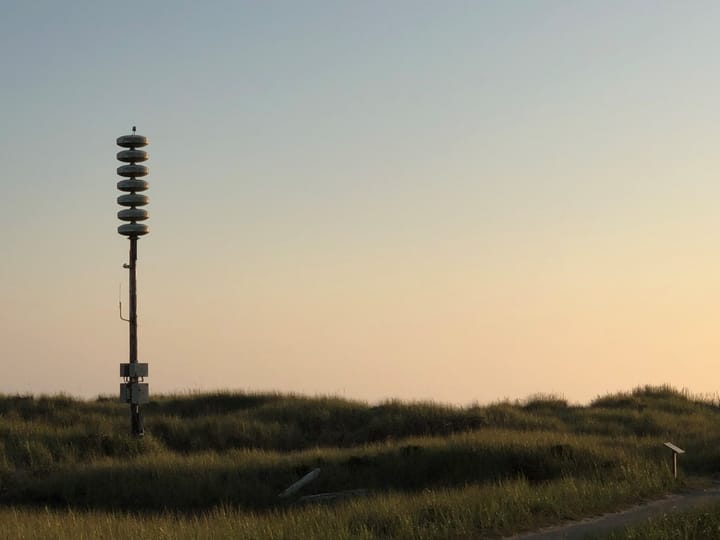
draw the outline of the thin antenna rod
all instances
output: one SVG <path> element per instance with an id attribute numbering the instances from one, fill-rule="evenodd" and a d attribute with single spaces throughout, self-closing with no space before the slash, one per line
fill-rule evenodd
<path id="1" fill-rule="evenodd" d="M 119 292 L 118 296 L 119 304 L 119 313 L 120 319 L 126 322 L 130 322 L 130 319 L 126 318 L 123 317 L 122 308 L 122 292 L 121 294 L 122 285 L 123 284 L 119 283 Z"/>

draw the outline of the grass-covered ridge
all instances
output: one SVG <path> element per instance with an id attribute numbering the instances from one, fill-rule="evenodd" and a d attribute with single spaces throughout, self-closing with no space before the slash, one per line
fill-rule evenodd
<path id="1" fill-rule="evenodd" d="M 387 537 L 361 526 L 364 519 L 386 524 L 396 536 L 442 538 L 451 534 L 512 532 L 606 510 L 672 489 L 667 450 L 661 444 L 669 439 L 689 451 L 681 460 L 683 474 L 704 474 L 720 470 L 720 411 L 715 401 L 665 387 L 648 387 L 597 399 L 587 406 L 575 406 L 556 396 L 535 396 L 524 401 L 457 407 L 433 403 L 388 402 L 373 404 L 336 398 L 273 394 L 230 393 L 160 396 L 145 408 L 146 439 L 130 438 L 127 406 L 106 398 L 86 402 L 67 397 L 0 396 L 0 504 L 102 513 L 151 512 L 163 527 L 171 523 L 188 530 L 183 516 L 217 515 L 219 508 L 254 527 L 318 519 L 318 511 L 334 524 L 335 537 Z M 363 488 L 370 496 L 343 504 L 328 514 L 276 497 L 284 488 L 317 466 L 323 472 L 298 495 Z M 473 502 L 480 491 L 492 500 L 511 500 L 494 518 L 491 501 Z M 451 511 L 441 499 L 462 507 Z"/>

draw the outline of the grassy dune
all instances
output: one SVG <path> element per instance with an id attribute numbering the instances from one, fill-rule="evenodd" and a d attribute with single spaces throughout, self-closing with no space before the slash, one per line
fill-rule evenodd
<path id="1" fill-rule="evenodd" d="M 146 438 L 138 441 L 128 436 L 127 408 L 113 400 L 80 401 L 65 397 L 0 396 L 0 519 L 11 539 L 60 528 L 68 538 L 125 537 L 130 530 L 136 538 L 405 538 L 492 537 L 606 511 L 666 492 L 675 486 L 663 442 L 671 440 L 689 451 L 682 461 L 682 474 L 706 474 L 720 469 L 720 411 L 715 402 L 663 387 L 649 387 L 601 398 L 582 408 L 552 396 L 537 396 L 526 401 L 459 408 L 433 403 L 388 402 L 376 405 L 333 398 L 309 398 L 291 395 L 222 393 L 159 397 L 146 408 Z M 322 471 L 318 479 L 301 491 L 300 495 L 360 488 L 368 490 L 368 496 L 327 506 L 298 504 L 297 497 L 278 499 L 279 492 L 316 466 Z"/>

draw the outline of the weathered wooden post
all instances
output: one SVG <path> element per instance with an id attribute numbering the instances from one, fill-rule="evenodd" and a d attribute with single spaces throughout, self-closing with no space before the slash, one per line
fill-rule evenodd
<path id="1" fill-rule="evenodd" d="M 678 458 L 677 458 L 679 454 L 684 454 L 685 452 L 684 450 L 675 445 L 670 442 L 667 442 L 663 445 L 667 447 L 673 452 L 673 467 L 674 477 L 677 481 L 678 475 Z"/>

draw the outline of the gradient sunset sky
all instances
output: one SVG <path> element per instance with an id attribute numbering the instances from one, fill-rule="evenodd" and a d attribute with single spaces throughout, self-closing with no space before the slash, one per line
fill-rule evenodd
<path id="1" fill-rule="evenodd" d="M 150 364 L 150 392 L 226 389 L 291 391 L 372 400 L 392 397 L 470 403 L 555 391 L 575 402 L 642 384 L 668 383 L 705 394 L 720 391 L 720 151 L 720 3 L 697 1 L 387 1 L 35 2 L 0 0 L 0 137 L 3 249 L 0 277 L 1 392 L 66 393 L 86 397 L 118 393 L 118 363 L 127 361 L 127 325 L 118 319 L 118 288 L 127 296 L 127 240 L 117 234 L 115 139 L 135 126 L 150 139 L 150 234 L 139 242 L 139 360 Z"/>

